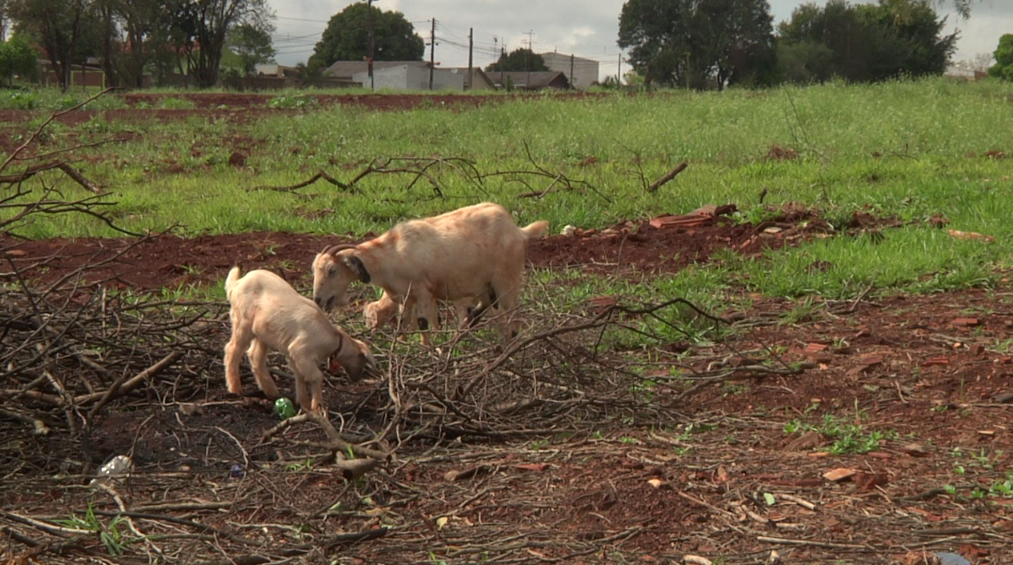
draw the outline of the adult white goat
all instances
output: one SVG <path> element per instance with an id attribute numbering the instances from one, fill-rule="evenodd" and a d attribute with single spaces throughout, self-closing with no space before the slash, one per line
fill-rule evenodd
<path id="1" fill-rule="evenodd" d="M 226 294 L 230 304 L 232 335 L 225 348 L 226 381 L 229 392 L 239 395 L 242 391 L 239 370 L 241 351 L 246 351 L 258 385 L 268 397 L 278 398 L 279 391 L 268 370 L 266 359 L 269 349 L 278 350 L 285 354 L 296 380 L 296 397 L 301 408 L 306 411 L 322 410 L 322 374 L 318 366 L 326 362 L 331 373 L 342 367 L 353 381 L 374 367 L 375 361 L 367 345 L 334 326 L 323 312 L 309 299 L 301 295 L 281 277 L 267 270 L 252 270 L 240 279 L 240 268 L 236 266 L 230 270 L 225 283 Z"/>
<path id="2" fill-rule="evenodd" d="M 380 236 L 358 245 L 330 246 L 317 255 L 313 262 L 314 284 L 314 300 L 325 312 L 347 304 L 347 288 L 355 280 L 378 285 L 393 298 L 404 299 L 406 309 L 423 332 L 438 322 L 435 299 L 452 300 L 488 296 L 503 313 L 500 330 L 505 340 L 515 336 L 519 328 L 519 321 L 509 319 L 519 305 L 519 293 L 523 285 L 528 240 L 544 235 L 549 222 L 537 221 L 521 229 L 503 207 L 493 203 L 483 203 L 465 207 L 433 217 L 401 222 Z"/>

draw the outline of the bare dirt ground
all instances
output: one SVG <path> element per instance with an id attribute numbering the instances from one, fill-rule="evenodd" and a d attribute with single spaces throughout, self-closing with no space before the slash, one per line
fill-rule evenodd
<path id="1" fill-rule="evenodd" d="M 137 305 L 111 291 L 153 292 L 162 287 L 216 282 L 236 259 L 246 268 L 272 268 L 304 290 L 314 252 L 344 238 L 274 233 L 223 236 L 27 241 L 0 235 L 5 284 L 73 289 L 54 299 L 65 333 L 32 326 L 32 304 L 13 300 L 4 304 L 3 350 L 16 345 L 14 338 L 40 332 L 52 343 L 87 333 L 103 345 L 92 351 L 51 350 L 52 371 L 25 371 L 0 386 L 0 561 L 11 563 L 91 562 L 270 563 L 684 563 L 688 554 L 727 564 L 765 564 L 775 550 L 786 564 L 928 564 L 936 553 L 958 554 L 972 564 L 1013 564 L 1010 402 L 1013 397 L 1013 290 L 1005 279 L 998 288 L 923 295 L 867 295 L 845 302 L 752 296 L 749 310 L 723 312 L 726 337 L 713 343 L 670 342 L 631 351 L 596 351 L 592 346 L 601 331 L 624 332 L 624 322 L 655 314 L 602 297 L 570 312 L 525 308 L 529 337 L 504 351 L 468 333 L 477 346 L 458 356 L 446 342 L 439 352 L 412 341 L 377 351 L 386 376 L 351 384 L 335 376 L 324 390 L 331 420 L 353 444 L 383 434 L 371 447 L 394 455 L 357 479 L 344 479 L 323 430 L 309 421 L 283 427 L 244 366 L 245 398 L 226 394 L 220 356 L 229 331 L 223 304 L 177 306 L 168 320 L 162 306 Z M 770 225 L 750 226 L 721 221 L 689 228 L 655 228 L 641 221 L 534 242 L 529 256 L 532 269 L 570 268 L 634 279 L 667 276 L 724 248 L 751 254 L 809 237 L 851 237 L 895 223 L 856 215 L 851 234 L 829 234 L 818 215 L 790 209 Z M 98 465 L 120 454 L 131 454 L 135 472 L 119 481 L 87 486 Z M 34 367 L 32 349 L 10 358 Z M 525 300 L 538 302 L 538 289 L 528 288 Z M 867 447 L 853 452 L 844 436 Z M 282 377 L 278 384 L 288 394 L 292 380 Z M 164 356 L 167 367 L 148 372 Z M 87 524 L 102 523 L 102 536 Z"/>

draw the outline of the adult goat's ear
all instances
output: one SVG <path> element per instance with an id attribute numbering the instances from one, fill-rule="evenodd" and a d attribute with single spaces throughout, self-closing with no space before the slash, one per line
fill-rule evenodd
<path id="1" fill-rule="evenodd" d="M 352 271 L 356 273 L 360 281 L 364 283 L 369 283 L 371 279 L 370 275 L 365 266 L 359 258 L 353 255 L 343 255 L 339 257 Z"/>

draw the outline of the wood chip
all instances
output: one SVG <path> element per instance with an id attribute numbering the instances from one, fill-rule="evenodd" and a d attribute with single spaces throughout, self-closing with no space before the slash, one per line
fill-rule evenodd
<path id="1" fill-rule="evenodd" d="M 824 443 L 822 435 L 815 431 L 809 431 L 790 442 L 785 448 L 788 451 L 807 451 L 818 447 Z"/>
<path id="2" fill-rule="evenodd" d="M 900 447 L 900 451 L 906 454 L 910 455 L 914 457 L 923 457 L 929 454 L 928 450 L 921 444 L 917 443 L 909 443 Z"/>
<path id="3" fill-rule="evenodd" d="M 950 326 L 967 327 L 975 327 L 981 325 L 981 321 L 977 318 L 965 317 L 960 317 L 952 320 L 951 319 Z"/>
<path id="4" fill-rule="evenodd" d="M 945 356 L 938 356 L 934 357 L 931 357 L 927 359 L 920 365 L 924 368 L 935 366 L 945 366 L 949 365 L 949 358 Z"/>
<path id="5" fill-rule="evenodd" d="M 822 475 L 824 479 L 833 482 L 839 482 L 850 478 L 858 472 L 856 469 L 844 468 L 838 468 L 827 472 Z"/>
<path id="6" fill-rule="evenodd" d="M 974 232 L 968 232 L 950 229 L 948 231 L 950 236 L 958 239 L 973 240 L 979 240 L 985 242 L 993 242 L 995 241 L 994 237 Z"/>

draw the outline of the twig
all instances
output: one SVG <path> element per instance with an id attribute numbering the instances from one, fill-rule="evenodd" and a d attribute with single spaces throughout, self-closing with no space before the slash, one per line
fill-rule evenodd
<path id="1" fill-rule="evenodd" d="M 656 192 L 660 187 L 668 182 L 688 167 L 687 162 L 682 162 L 667 173 L 662 176 L 649 186 L 647 187 L 647 191 L 651 193 Z"/>
<path id="2" fill-rule="evenodd" d="M 61 162 L 56 166 L 63 171 L 78 184 L 96 194 L 102 194 L 102 189 L 85 177 L 78 171 L 65 162 Z"/>

